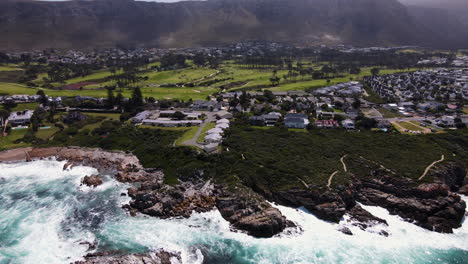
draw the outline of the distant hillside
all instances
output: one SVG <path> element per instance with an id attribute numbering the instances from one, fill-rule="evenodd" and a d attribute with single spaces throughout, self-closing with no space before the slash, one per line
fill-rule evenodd
<path id="1" fill-rule="evenodd" d="M 287 42 L 295 44 L 335 44 L 340 43 L 362 45 L 419 45 L 449 48 L 462 46 L 468 43 L 468 30 L 456 20 L 446 16 L 442 11 L 434 9 L 430 15 L 425 15 L 418 9 L 406 7 L 396 0 L 217 0 L 169 3 L 144 2 L 129 0 L 110 0 L 51 2 L 16 0 L 2 0 L 0 4 L 0 49 L 27 49 L 53 47 L 58 48 L 81 48 L 114 46 L 118 44 L 145 44 L 149 46 L 174 47 L 221 44 L 247 40 L 267 40 Z"/>

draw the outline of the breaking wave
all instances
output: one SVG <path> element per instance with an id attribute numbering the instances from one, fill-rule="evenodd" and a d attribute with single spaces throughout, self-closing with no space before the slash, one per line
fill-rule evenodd
<path id="1" fill-rule="evenodd" d="M 301 230 L 290 229 L 275 237 L 267 239 L 258 239 L 231 230 L 229 225 L 216 210 L 206 213 L 196 213 L 187 219 L 160 219 L 143 216 L 131 217 L 120 207 L 130 199 L 121 195 L 129 186 L 106 177 L 103 185 L 93 189 L 79 185 L 83 176 L 98 173 L 94 168 L 79 166 L 63 171 L 64 161 L 43 160 L 26 163 L 0 164 L 0 263 L 69 263 L 81 259 L 86 253 L 90 244 L 97 244 L 97 250 L 116 250 L 131 253 L 163 248 L 169 251 L 181 252 L 184 263 L 282 264 L 317 263 L 465 263 L 468 258 L 468 226 L 466 222 L 452 234 L 441 234 L 425 230 L 388 213 L 385 209 L 379 207 L 363 206 L 366 210 L 388 222 L 389 226 L 386 230 L 391 236 L 383 237 L 374 232 L 367 232 L 351 225 L 349 217 L 345 216 L 342 225 L 348 226 L 354 235 L 348 236 L 337 231 L 338 225 L 322 221 L 302 208 L 297 209 L 280 206 L 276 206 L 286 217 L 301 226 Z M 462 198 L 468 202 L 467 197 Z"/>

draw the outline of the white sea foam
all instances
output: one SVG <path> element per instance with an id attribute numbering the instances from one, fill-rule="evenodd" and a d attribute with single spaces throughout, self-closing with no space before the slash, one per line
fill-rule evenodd
<path id="1" fill-rule="evenodd" d="M 303 209 L 275 206 L 289 219 L 301 226 L 303 232 L 295 232 L 291 229 L 270 239 L 257 239 L 240 232 L 233 232 L 217 210 L 205 213 L 194 213 L 189 219 L 160 219 L 144 216 L 130 217 L 119 207 L 130 198 L 119 196 L 128 186 L 117 182 L 108 177 L 104 177 L 105 183 L 96 189 L 80 186 L 81 177 L 97 173 L 95 169 L 87 167 L 75 167 L 68 171 L 62 171 L 64 162 L 50 161 L 37 161 L 32 163 L 0 164 L 0 195 L 0 230 L 7 230 L 0 234 L 0 263 L 69 263 L 86 254 L 86 247 L 78 242 L 97 240 L 99 245 L 107 248 L 134 251 L 162 248 L 182 254 L 183 263 L 201 263 L 217 257 L 209 263 L 293 264 L 332 263 L 463 263 L 464 251 L 468 251 L 468 227 L 466 222 L 452 234 L 440 234 L 425 230 L 391 215 L 383 208 L 367 206 L 362 206 L 374 215 L 387 220 L 390 236 L 386 238 L 375 233 L 363 231 L 356 227 L 350 227 L 354 235 L 349 237 L 336 230 L 339 225 L 322 221 Z M 85 212 L 84 216 L 77 212 Z"/>

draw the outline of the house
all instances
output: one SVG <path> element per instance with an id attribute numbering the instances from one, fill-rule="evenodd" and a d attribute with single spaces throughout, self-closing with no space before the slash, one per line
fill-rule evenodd
<path id="1" fill-rule="evenodd" d="M 264 116 L 253 116 L 249 118 L 250 125 L 255 126 L 265 126 L 265 120 Z"/>
<path id="2" fill-rule="evenodd" d="M 438 125 L 444 127 L 454 127 L 455 125 L 455 117 L 451 116 L 443 116 L 438 120 L 436 120 L 437 124 Z"/>
<path id="3" fill-rule="evenodd" d="M 26 111 L 13 112 L 9 115 L 8 120 L 9 123 L 14 126 L 30 124 L 32 115 L 33 115 L 34 111 L 32 110 L 24 110 Z"/>
<path id="4" fill-rule="evenodd" d="M 205 145 L 201 148 L 208 153 L 210 153 L 215 152 L 218 148 L 219 144 L 217 143 L 210 143 Z"/>
<path id="5" fill-rule="evenodd" d="M 229 124 L 225 123 L 220 123 L 222 124 L 216 124 L 215 128 L 219 128 L 224 130 L 225 129 L 229 128 Z"/>
<path id="6" fill-rule="evenodd" d="M 72 111 L 74 112 L 70 112 L 64 119 L 64 123 L 69 124 L 71 124 L 75 122 L 83 121 L 87 119 L 87 116 L 78 111 Z"/>
<path id="7" fill-rule="evenodd" d="M 148 119 L 150 115 L 152 115 L 153 112 L 151 111 L 145 111 L 138 113 L 136 116 L 131 119 L 131 122 L 135 124 L 136 123 L 141 123 L 144 121 L 142 120 Z"/>
<path id="8" fill-rule="evenodd" d="M 348 130 L 354 130 L 355 128 L 355 124 L 352 120 L 348 119 L 345 120 L 341 122 L 342 127 Z"/>
<path id="9" fill-rule="evenodd" d="M 217 121 L 216 124 L 228 124 L 231 122 L 227 119 L 221 119 Z"/>
<path id="10" fill-rule="evenodd" d="M 146 119 L 141 122 L 145 125 L 149 125 L 163 127 L 173 127 L 192 126 L 198 126 L 200 125 L 204 122 L 200 120 L 172 120 L 165 118 L 160 118 L 156 119 Z"/>
<path id="11" fill-rule="evenodd" d="M 216 113 L 216 117 L 219 119 L 232 119 L 233 117 L 233 115 L 232 114 L 228 112 L 223 110 L 224 111 L 220 111 Z"/>
<path id="12" fill-rule="evenodd" d="M 208 135 L 211 134 L 222 134 L 224 132 L 223 129 L 219 128 L 220 127 L 216 127 L 212 129 L 211 129 L 206 132 Z"/>
<path id="13" fill-rule="evenodd" d="M 274 126 L 282 116 L 280 113 L 275 112 L 271 112 L 271 113 L 259 116 L 253 116 L 249 118 L 250 122 L 251 125 L 256 126 Z"/>
<path id="14" fill-rule="evenodd" d="M 318 120 L 315 122 L 315 126 L 318 128 L 335 128 L 339 127 L 339 125 L 337 121 L 335 120 Z"/>
<path id="15" fill-rule="evenodd" d="M 307 126 L 310 122 L 307 115 L 305 114 L 288 114 L 285 116 L 284 123 L 287 128 L 296 128 L 303 129 L 307 127 Z"/>
<path id="16" fill-rule="evenodd" d="M 271 112 L 269 113 L 263 116 L 263 117 L 265 121 L 265 125 L 268 126 L 273 126 L 278 122 L 282 115 L 280 114 L 282 113 L 275 112 Z"/>
<path id="17" fill-rule="evenodd" d="M 191 107 L 195 110 L 212 111 L 214 108 L 217 102 L 215 101 L 210 101 L 198 100 L 194 102 Z"/>
<path id="18" fill-rule="evenodd" d="M 216 133 L 211 133 L 213 134 L 209 134 L 205 136 L 205 142 L 210 143 L 220 143 L 222 139 L 222 136 L 221 135 Z"/>

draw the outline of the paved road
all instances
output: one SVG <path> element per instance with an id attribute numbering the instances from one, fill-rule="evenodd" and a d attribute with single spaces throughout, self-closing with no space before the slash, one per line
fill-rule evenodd
<path id="1" fill-rule="evenodd" d="M 215 122 L 216 120 L 215 113 L 210 113 L 204 113 L 208 116 L 207 117 L 204 122 L 200 125 L 196 133 L 193 138 L 189 140 L 182 143 L 183 145 L 190 146 L 194 146 L 200 148 L 202 148 L 202 145 L 197 142 L 197 140 L 200 135 L 208 123 Z"/>

